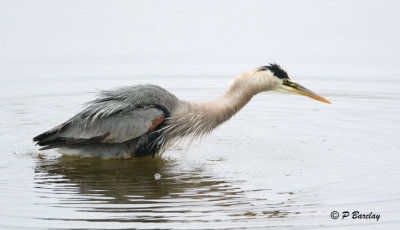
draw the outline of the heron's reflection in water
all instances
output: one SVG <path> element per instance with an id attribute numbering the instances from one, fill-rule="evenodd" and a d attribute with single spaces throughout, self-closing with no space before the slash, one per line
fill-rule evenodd
<path id="1" fill-rule="evenodd" d="M 283 217 L 287 215 L 286 210 L 277 209 L 276 204 L 268 204 L 266 200 L 249 198 L 244 190 L 237 186 L 231 181 L 212 175 L 205 167 L 182 167 L 180 162 L 159 158 L 147 158 L 128 160 L 106 160 L 69 157 L 62 157 L 53 159 L 39 159 L 35 171 L 36 190 L 41 198 L 56 198 L 56 202 L 49 205 L 59 208 L 77 208 L 78 212 L 102 213 L 107 214 L 108 220 L 116 220 L 108 214 L 124 215 L 131 213 L 140 213 L 140 218 L 124 217 L 132 221 L 154 221 L 159 222 L 186 221 L 194 216 L 198 217 L 208 215 L 208 221 L 222 219 L 250 218 Z M 161 179 L 155 178 L 155 174 L 161 174 Z M 275 215 L 268 215 L 269 211 L 265 210 L 271 210 Z M 210 214 L 217 214 L 211 218 Z M 284 205 L 287 210 L 288 204 Z"/>
<path id="2" fill-rule="evenodd" d="M 106 160 L 87 158 L 65 157 L 61 157 L 56 159 L 41 159 L 38 163 L 36 169 L 36 183 L 44 185 L 53 184 L 59 193 L 64 190 L 69 193 L 72 191 L 87 195 L 93 194 L 94 198 L 100 195 L 109 198 L 108 202 L 113 203 L 129 203 L 134 197 L 146 199 L 153 199 L 171 197 L 181 193 L 188 189 L 202 188 L 207 187 L 211 188 L 219 185 L 226 184 L 226 182 L 203 175 L 203 169 L 198 167 L 181 172 L 177 170 L 175 161 L 158 158 L 154 158 L 148 157 L 139 159 L 127 160 Z M 155 174 L 161 174 L 161 179 L 155 178 Z"/>

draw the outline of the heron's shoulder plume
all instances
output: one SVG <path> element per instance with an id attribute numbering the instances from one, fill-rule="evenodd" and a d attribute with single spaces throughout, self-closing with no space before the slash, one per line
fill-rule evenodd
<path id="1" fill-rule="evenodd" d="M 269 65 L 263 66 L 262 66 L 258 68 L 260 71 L 269 70 L 274 73 L 275 76 L 281 79 L 290 79 L 286 71 L 279 66 L 278 64 L 274 63 L 270 63 Z"/>
<path id="2" fill-rule="evenodd" d="M 94 120 L 98 118 L 104 118 L 116 113 L 125 114 L 137 108 L 145 105 L 158 106 L 171 110 L 175 107 L 178 100 L 175 96 L 159 86 L 151 85 L 136 85 L 134 86 L 122 87 L 112 90 L 100 90 L 97 98 L 85 104 L 83 110 L 76 116 L 81 119 Z"/>

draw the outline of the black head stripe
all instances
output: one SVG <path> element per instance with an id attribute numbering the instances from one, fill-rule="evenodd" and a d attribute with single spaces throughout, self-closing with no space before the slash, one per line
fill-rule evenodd
<path id="1" fill-rule="evenodd" d="M 269 70 L 274 73 L 275 76 L 281 79 L 290 79 L 286 71 L 281 68 L 278 64 L 273 64 L 271 63 L 267 66 L 263 66 L 259 67 L 260 72 L 261 71 L 265 70 Z"/>

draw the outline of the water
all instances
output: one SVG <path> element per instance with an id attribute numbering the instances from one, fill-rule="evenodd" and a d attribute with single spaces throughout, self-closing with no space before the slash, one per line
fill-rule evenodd
<path id="1" fill-rule="evenodd" d="M 229 229 L 274 227 L 280 229 L 400 229 L 400 141 L 400 70 L 399 1 L 326 1 L 318 0 L 296 1 L 207 1 L 189 1 L 171 0 L 166 4 L 158 0 L 134 1 L 12 1 L 2 0 L 0 7 L 0 229 L 155 229 Z M 285 67 L 293 79 L 331 101 L 330 105 L 300 96 L 266 93 L 258 95 L 240 112 L 203 141 L 186 151 L 179 146 L 172 148 L 157 159 L 106 160 L 64 157 L 53 151 L 39 151 L 32 141 L 32 137 L 57 125 L 74 115 L 83 103 L 94 98 L 96 89 L 109 89 L 120 86 L 149 83 L 161 85 L 183 99 L 195 101 L 211 100 L 221 94 L 233 76 L 245 70 L 267 64 L 275 61 Z M 380 219 L 331 219 L 331 211 L 343 211 L 380 214 Z"/>
<path id="2" fill-rule="evenodd" d="M 160 158 L 124 160 L 103 160 L 60 156 L 54 151 L 39 152 L 30 140 L 33 136 L 65 120 L 79 110 L 79 104 L 95 96 L 90 93 L 84 93 L 84 89 L 91 89 L 92 83 L 89 79 L 55 80 L 39 80 L 28 87 L 41 91 L 10 90 L 10 85 L 17 84 L 11 81 L 2 85 L 2 90 L 9 94 L 1 99 L 1 149 L 0 174 L 1 178 L 0 205 L 1 227 L 6 229 L 17 228 L 32 229 L 41 228 L 113 228 L 117 229 L 126 228 L 256 228 L 275 227 L 301 229 L 338 227 L 353 229 L 357 227 L 395 229 L 400 223 L 399 153 L 400 145 L 397 139 L 400 133 L 399 121 L 400 97 L 395 85 L 390 82 L 347 80 L 323 80 L 303 78 L 300 82 L 332 101 L 331 105 L 318 102 L 305 97 L 272 93 L 258 95 L 236 116 L 218 129 L 204 141 L 184 152 L 180 147 L 173 147 Z M 137 82 L 152 82 L 162 85 L 180 97 L 195 100 L 207 100 L 218 96 L 224 89 L 229 76 L 187 77 L 163 78 L 140 76 L 116 78 L 119 80 L 100 79 L 95 84 L 100 88 L 108 88 L 117 85 L 128 85 Z M 374 212 L 381 215 L 380 220 L 331 220 L 330 213 L 335 210 L 346 211 Z M 162 176 L 158 181 L 155 177 L 156 173 Z"/>

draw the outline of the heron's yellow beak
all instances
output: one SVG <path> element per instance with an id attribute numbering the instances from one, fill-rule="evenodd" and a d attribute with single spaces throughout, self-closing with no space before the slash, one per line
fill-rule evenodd
<path id="1" fill-rule="evenodd" d="M 302 95 L 307 96 L 316 100 L 327 103 L 331 104 L 331 102 L 326 99 L 307 89 L 299 84 L 293 82 L 288 79 L 284 79 L 283 81 L 283 85 L 286 86 L 285 89 L 293 93 Z"/>

